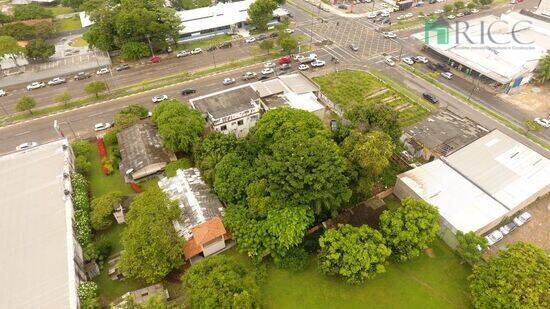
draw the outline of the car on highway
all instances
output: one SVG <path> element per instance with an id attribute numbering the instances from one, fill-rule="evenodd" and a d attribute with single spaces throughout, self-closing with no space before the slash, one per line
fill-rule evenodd
<path id="1" fill-rule="evenodd" d="M 273 62 L 268 62 L 264 63 L 264 68 L 273 68 L 277 65 Z"/>
<path id="2" fill-rule="evenodd" d="M 432 94 L 428 93 L 423 93 L 423 97 L 428 101 L 433 104 L 437 104 L 438 103 L 438 99 Z"/>
<path id="3" fill-rule="evenodd" d="M 0 89 L 0 97 L 5 96 L 7 95 L 6 91 L 2 89 Z"/>
<path id="4" fill-rule="evenodd" d="M 464 16 L 464 13 L 460 12 L 456 14 L 456 17 L 459 18 Z"/>
<path id="5" fill-rule="evenodd" d="M 264 68 L 261 72 L 262 75 L 268 75 L 274 73 L 274 72 L 273 68 Z"/>
<path id="6" fill-rule="evenodd" d="M 47 84 L 51 86 L 66 83 L 66 79 L 61 77 L 56 77 L 49 81 L 48 82 Z"/>
<path id="7" fill-rule="evenodd" d="M 523 213 L 514 218 L 513 221 L 517 226 L 521 226 L 531 220 L 531 214 L 527 212 L 523 212 Z"/>
<path id="8" fill-rule="evenodd" d="M 409 65 L 413 65 L 414 63 L 414 62 L 411 57 L 404 57 L 403 56 L 402 61 L 405 63 Z"/>
<path id="9" fill-rule="evenodd" d="M 377 17 L 379 15 L 375 12 L 370 12 L 366 14 L 366 17 L 369 19 L 373 19 Z"/>
<path id="10" fill-rule="evenodd" d="M 249 37 L 245 39 L 245 43 L 254 43 L 256 40 L 256 38 L 251 36 L 252 37 Z"/>
<path id="11" fill-rule="evenodd" d="M 473 8 L 470 12 L 473 14 L 475 14 L 479 13 L 479 10 L 474 8 L 474 10 Z"/>
<path id="12" fill-rule="evenodd" d="M 537 117 L 538 118 L 534 118 L 534 122 L 535 122 L 541 126 L 545 128 L 550 128 L 550 119 L 541 118 Z"/>
<path id="13" fill-rule="evenodd" d="M 349 47 L 352 51 L 357 52 L 359 50 L 358 46 L 352 43 L 353 44 L 349 44 Z"/>
<path id="14" fill-rule="evenodd" d="M 281 65 L 283 64 L 287 64 L 291 63 L 292 60 L 290 56 L 284 56 L 280 58 L 279 58 L 277 62 L 279 62 L 277 63 Z"/>
<path id="15" fill-rule="evenodd" d="M 250 72 L 250 71 L 243 74 L 242 79 L 246 81 L 252 79 L 256 78 L 257 74 L 254 72 Z"/>
<path id="16" fill-rule="evenodd" d="M 29 149 L 38 146 L 38 143 L 36 142 L 25 142 L 27 143 L 23 143 L 17 146 L 16 149 L 18 151 Z"/>
<path id="17" fill-rule="evenodd" d="M 196 90 L 191 88 L 185 88 L 187 89 L 183 89 L 181 92 L 181 93 L 183 96 L 192 94 L 196 93 Z"/>
<path id="18" fill-rule="evenodd" d="M 447 18 L 447 19 L 452 20 L 456 18 L 456 16 L 451 14 L 452 15 L 448 15 Z"/>
<path id="19" fill-rule="evenodd" d="M 97 71 L 96 72 L 97 75 L 101 75 L 109 73 L 111 71 L 107 68 L 105 67 L 103 68 L 102 68 Z"/>
<path id="20" fill-rule="evenodd" d="M 517 225 L 512 221 L 500 227 L 499 230 L 503 235 L 506 235 L 510 233 L 517 228 Z"/>
<path id="21" fill-rule="evenodd" d="M 94 125 L 94 131 L 100 131 L 105 130 L 111 127 L 111 124 L 109 123 L 98 123 Z"/>
<path id="22" fill-rule="evenodd" d="M 496 230 L 485 236 L 485 237 L 489 246 L 493 245 L 494 244 L 503 239 L 503 236 L 501 232 L 497 230 Z"/>
<path id="23" fill-rule="evenodd" d="M 315 67 L 323 67 L 325 65 L 325 61 L 321 60 L 316 60 L 310 64 L 312 65 L 310 66 Z"/>
<path id="24" fill-rule="evenodd" d="M 47 85 L 43 82 L 34 82 L 30 84 L 26 87 L 28 91 L 41 88 L 46 86 Z"/>
<path id="25" fill-rule="evenodd" d="M 225 42 L 221 43 L 218 47 L 221 49 L 230 48 L 232 47 L 232 42 Z"/>
<path id="26" fill-rule="evenodd" d="M 428 63 L 428 59 L 426 57 L 422 56 L 417 56 L 412 59 L 416 62 L 423 63 Z"/>
<path id="27" fill-rule="evenodd" d="M 298 66 L 298 70 L 303 71 L 310 69 L 308 68 L 310 67 L 306 64 L 302 64 Z"/>
<path id="28" fill-rule="evenodd" d="M 153 63 L 157 63 L 161 62 L 161 57 L 159 56 L 154 56 L 150 58 L 150 62 Z"/>
<path id="29" fill-rule="evenodd" d="M 276 38 L 280 35 L 279 34 L 278 32 L 273 32 L 269 34 L 269 37 L 272 38 Z"/>
<path id="30" fill-rule="evenodd" d="M 285 31 L 286 33 L 290 34 L 294 33 L 294 30 L 290 28 L 286 28 Z"/>
<path id="31" fill-rule="evenodd" d="M 257 41 L 261 41 L 266 39 L 267 37 L 267 35 L 263 34 L 261 34 L 257 36 L 256 39 Z"/>
<path id="32" fill-rule="evenodd" d="M 127 64 L 122 64 L 118 65 L 116 68 L 115 66 L 115 70 L 119 72 L 122 71 L 130 69 L 130 66 Z"/>
<path id="33" fill-rule="evenodd" d="M 398 36 L 393 32 L 384 32 L 383 34 L 384 38 L 395 38 Z"/>
<path id="34" fill-rule="evenodd" d="M 223 85 L 230 85 L 236 82 L 236 79 L 235 78 L 227 77 L 229 78 L 224 78 L 223 83 Z"/>
<path id="35" fill-rule="evenodd" d="M 292 66 L 288 63 L 283 63 L 285 64 L 281 64 L 279 68 L 280 70 L 285 71 L 290 69 L 291 67 Z"/>
<path id="36" fill-rule="evenodd" d="M 158 103 L 168 99 L 168 96 L 166 95 L 159 95 L 152 97 L 152 102 L 154 103 Z"/>
<path id="37" fill-rule="evenodd" d="M 440 14 L 444 13 L 444 10 L 443 9 L 440 9 L 436 10 L 432 13 L 435 14 Z"/>
<path id="38" fill-rule="evenodd" d="M 390 16 L 390 12 L 386 10 L 385 10 L 381 12 L 380 15 L 382 17 L 388 17 Z"/>
<path id="39" fill-rule="evenodd" d="M 185 57 L 191 55 L 191 53 L 190 52 L 186 50 L 181 50 L 183 51 L 179 51 L 176 55 L 177 58 L 180 58 Z"/>
<path id="40" fill-rule="evenodd" d="M 209 52 L 216 50 L 217 48 L 217 46 L 215 45 L 213 45 L 209 47 L 205 50 Z"/>
<path id="41" fill-rule="evenodd" d="M 91 74 L 84 72 L 80 72 L 78 73 L 74 76 L 74 80 L 83 80 L 91 77 Z"/>
<path id="42" fill-rule="evenodd" d="M 196 48 L 190 51 L 191 55 L 194 55 L 202 53 L 202 49 L 200 48 Z"/>
<path id="43" fill-rule="evenodd" d="M 449 80 L 452 79 L 453 75 L 451 72 L 443 72 L 442 71 L 441 76 Z"/>
<path id="44" fill-rule="evenodd" d="M 391 57 L 386 57 L 384 61 L 387 65 L 391 66 L 395 66 L 395 63 Z"/>

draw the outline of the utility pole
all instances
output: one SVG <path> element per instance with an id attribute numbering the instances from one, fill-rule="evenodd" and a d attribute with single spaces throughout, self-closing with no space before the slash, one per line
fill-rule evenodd
<path id="1" fill-rule="evenodd" d="M 146 36 L 148 43 L 151 53 L 151 55 L 154 57 L 155 56 L 154 53 L 151 43 L 150 39 L 150 35 L 148 33 Z"/>

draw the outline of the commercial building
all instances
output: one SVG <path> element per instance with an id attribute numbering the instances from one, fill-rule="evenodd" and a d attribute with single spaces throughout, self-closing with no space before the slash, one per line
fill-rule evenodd
<path id="1" fill-rule="evenodd" d="M 484 81 L 507 93 L 530 81 L 534 74 L 533 72 L 540 60 L 550 48 L 550 23 L 531 14 L 524 14 L 512 12 L 500 16 L 490 15 L 464 21 L 449 22 L 437 21 L 433 24 L 427 25 L 425 31 L 413 35 L 413 37 L 424 42 L 425 46 L 431 51 L 439 55 L 455 68 Z"/>
<path id="2" fill-rule="evenodd" d="M 0 278 L 0 308 L 78 308 L 77 288 L 80 282 L 87 280 L 84 270 L 82 250 L 75 238 L 73 227 L 73 204 L 71 198 L 72 189 L 70 176 L 73 169 L 73 155 L 67 141 L 63 139 L 35 147 L 28 150 L 11 153 L 0 157 L 0 169 L 4 175 L 0 179 L 0 236 L 2 274 Z"/>

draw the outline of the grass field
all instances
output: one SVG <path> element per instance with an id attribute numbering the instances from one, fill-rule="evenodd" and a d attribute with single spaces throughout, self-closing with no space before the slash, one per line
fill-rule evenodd
<path id="1" fill-rule="evenodd" d="M 53 7 L 47 8 L 47 9 L 52 12 L 53 16 L 55 16 L 72 13 L 75 11 L 70 7 L 67 7 L 60 5 L 58 5 Z"/>
<path id="2" fill-rule="evenodd" d="M 89 45 L 88 42 L 81 37 L 78 37 L 72 40 L 74 41 L 71 42 L 71 46 L 76 47 L 84 47 Z"/>
<path id="3" fill-rule="evenodd" d="M 129 185 L 125 183 L 123 178 L 116 169 L 111 175 L 107 176 L 104 175 L 101 170 L 101 160 L 98 152 L 96 143 L 92 141 L 92 146 L 94 150 L 90 156 L 90 161 L 92 165 L 92 168 L 88 179 L 90 183 L 90 187 L 91 193 L 94 198 L 113 191 L 119 191 L 126 195 L 130 195 L 134 193 Z"/>
<path id="4" fill-rule="evenodd" d="M 73 18 L 60 19 L 55 21 L 54 23 L 56 27 L 57 31 L 62 32 L 76 30 L 81 28 L 80 18 L 76 17 L 71 17 Z"/>
<path id="5" fill-rule="evenodd" d="M 438 238 L 432 246 L 431 256 L 424 254 L 420 257 L 409 262 L 399 264 L 395 263 L 390 264 L 386 273 L 380 275 L 358 286 L 350 285 L 337 278 L 325 276 L 318 271 L 316 260 L 312 259 L 311 263 L 307 269 L 301 272 L 292 272 L 270 267 L 266 284 L 262 288 L 265 308 L 416 308 L 470 308 L 469 295 L 467 289 L 467 277 L 470 272 L 469 267 L 461 264 L 459 258 Z"/>
<path id="6" fill-rule="evenodd" d="M 401 91 L 388 86 L 366 72 L 358 71 L 344 70 L 335 73 L 331 73 L 314 79 L 321 87 L 321 91 L 325 94 L 335 103 L 345 110 L 349 108 L 354 104 L 367 104 L 373 102 L 379 102 L 387 105 L 399 112 L 399 120 L 402 125 L 408 125 L 418 121 L 427 115 L 430 112 L 418 103 L 419 98 L 410 99 L 410 96 L 405 97 Z"/>

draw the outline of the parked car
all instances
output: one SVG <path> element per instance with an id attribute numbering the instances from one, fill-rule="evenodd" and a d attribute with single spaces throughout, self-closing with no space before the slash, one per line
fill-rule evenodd
<path id="1" fill-rule="evenodd" d="M 191 53 L 190 52 L 186 50 L 181 50 L 183 51 L 179 51 L 176 55 L 177 58 L 185 57 L 191 55 Z"/>
<path id="2" fill-rule="evenodd" d="M 257 74 L 254 72 L 247 72 L 243 75 L 242 79 L 246 81 L 247 80 L 248 80 L 256 78 Z"/>
<path id="3" fill-rule="evenodd" d="M 402 61 L 405 63 L 409 65 L 413 65 L 414 63 L 414 61 L 409 57 L 404 57 L 403 56 Z"/>
<path id="4" fill-rule="evenodd" d="M 310 64 L 312 65 L 310 66 L 315 67 L 323 67 L 325 65 L 325 61 L 321 60 L 316 60 Z"/>
<path id="5" fill-rule="evenodd" d="M 257 41 L 261 41 L 266 39 L 268 37 L 264 34 L 261 34 L 257 36 L 256 39 Z"/>
<path id="6" fill-rule="evenodd" d="M 252 37 L 249 37 L 245 39 L 245 43 L 254 43 L 256 40 L 256 38 L 251 36 Z"/>
<path id="7" fill-rule="evenodd" d="M 111 124 L 109 123 L 96 123 L 94 127 L 94 131 L 100 131 L 105 130 L 111 127 Z"/>
<path id="8" fill-rule="evenodd" d="M 386 57 L 385 60 L 384 60 L 387 65 L 391 66 L 395 66 L 395 63 L 391 57 Z"/>
<path id="9" fill-rule="evenodd" d="M 278 59 L 278 64 L 282 65 L 283 64 L 287 64 L 291 63 L 291 57 L 289 56 L 284 56 Z"/>
<path id="10" fill-rule="evenodd" d="M 366 14 L 366 16 L 368 19 L 372 19 L 376 18 L 378 14 L 374 12 L 370 12 Z"/>
<path id="11" fill-rule="evenodd" d="M 270 33 L 269 37 L 272 38 L 276 38 L 280 35 L 279 34 L 278 32 L 274 32 Z"/>
<path id="12" fill-rule="evenodd" d="M 47 85 L 43 82 L 34 82 L 30 84 L 27 87 L 27 89 L 28 91 L 41 88 L 46 86 Z"/>
<path id="13" fill-rule="evenodd" d="M 284 71 L 290 69 L 291 67 L 292 66 L 288 63 L 285 63 L 281 64 L 279 68 Z"/>
<path id="14" fill-rule="evenodd" d="M 438 99 L 432 94 L 428 93 L 423 93 L 423 96 L 425 99 L 433 104 L 437 104 L 438 103 Z"/>
<path id="15" fill-rule="evenodd" d="M 451 14 L 452 15 L 448 15 L 447 18 L 447 19 L 452 20 L 456 18 L 456 16 Z"/>
<path id="16" fill-rule="evenodd" d="M 200 48 L 196 48 L 190 51 L 191 55 L 194 55 L 202 53 L 202 49 Z"/>
<path id="17" fill-rule="evenodd" d="M 383 35 L 386 38 L 395 38 L 398 36 L 393 32 L 384 32 Z"/>
<path id="18" fill-rule="evenodd" d="M 352 43 L 352 44 L 349 45 L 349 47 L 352 51 L 357 52 L 359 50 L 358 46 Z"/>
<path id="19" fill-rule="evenodd" d="M 470 12 L 473 14 L 475 14 L 479 13 L 479 10 L 474 8 L 474 10 L 473 8 Z"/>
<path id="20" fill-rule="evenodd" d="M 517 228 L 517 225 L 512 221 L 500 227 L 499 230 L 503 235 L 506 235 L 510 233 Z"/>
<path id="21" fill-rule="evenodd" d="M 460 12 L 456 14 L 456 18 L 459 18 L 464 16 L 464 13 Z"/>
<path id="22" fill-rule="evenodd" d="M 38 143 L 36 142 L 26 142 L 21 144 L 16 147 L 16 150 L 19 151 L 29 149 L 38 146 Z"/>
<path id="23" fill-rule="evenodd" d="M 117 71 L 122 71 L 130 69 L 130 66 L 127 64 L 122 64 L 118 65 L 115 69 Z"/>
<path id="24" fill-rule="evenodd" d="M 496 230 L 484 237 L 488 240 L 487 241 L 489 246 L 493 245 L 494 244 L 503 239 L 503 236 L 501 232 L 497 230 Z"/>
<path id="25" fill-rule="evenodd" d="M 541 126 L 545 128 L 550 128 L 550 119 L 540 118 L 536 117 L 538 118 L 534 118 L 534 122 L 535 122 Z"/>
<path id="26" fill-rule="evenodd" d="M 428 59 L 426 57 L 422 56 L 417 56 L 412 59 L 416 62 L 423 63 L 428 63 Z"/>
<path id="27" fill-rule="evenodd" d="M 230 85 L 236 82 L 235 78 L 227 77 L 229 78 L 225 78 L 223 81 L 223 85 Z"/>
<path id="28" fill-rule="evenodd" d="M 158 103 L 168 99 L 168 96 L 166 95 L 159 95 L 152 97 L 152 102 L 154 103 Z"/>
<path id="29" fill-rule="evenodd" d="M 229 48 L 233 47 L 232 46 L 232 42 L 225 42 L 221 43 L 218 47 L 222 49 Z"/>
<path id="30" fill-rule="evenodd" d="M 97 71 L 96 72 L 97 75 L 103 75 L 108 73 L 111 71 L 107 68 L 105 67 L 103 68 L 102 68 Z"/>
<path id="31" fill-rule="evenodd" d="M 210 52 L 213 51 L 217 49 L 217 46 L 213 45 L 211 46 L 206 49 L 208 51 L 206 52 Z"/>
<path id="32" fill-rule="evenodd" d="M 261 72 L 262 75 L 268 75 L 274 73 L 274 72 L 273 68 L 264 68 Z"/>
<path id="33" fill-rule="evenodd" d="M 196 90 L 191 88 L 185 88 L 187 89 L 183 89 L 181 92 L 181 93 L 183 96 L 192 94 L 196 93 Z"/>
<path id="34" fill-rule="evenodd" d="M 294 30 L 289 28 L 286 28 L 285 31 L 286 33 L 290 34 L 294 33 Z"/>
<path id="35" fill-rule="evenodd" d="M 444 13 L 444 10 L 443 9 L 440 9 L 436 10 L 432 13 L 436 14 L 440 14 Z"/>
<path id="36" fill-rule="evenodd" d="M 436 66 L 436 68 L 444 72 L 448 72 L 449 70 L 449 66 L 443 63 L 438 63 L 434 66 Z"/>
<path id="37" fill-rule="evenodd" d="M 0 97 L 5 96 L 7 95 L 6 91 L 2 89 L 0 89 Z"/>
<path id="38" fill-rule="evenodd" d="M 301 64 L 298 66 L 298 70 L 303 71 L 310 69 L 308 68 L 310 67 L 306 64 Z"/>
<path id="39" fill-rule="evenodd" d="M 57 85 L 61 84 L 66 83 L 66 79 L 61 77 L 56 77 L 49 81 L 48 82 L 47 84 L 51 86 Z"/>
<path id="40" fill-rule="evenodd" d="M 159 63 L 161 60 L 160 56 L 154 56 L 150 58 L 150 62 L 153 63 Z"/>
<path id="41" fill-rule="evenodd" d="M 273 68 L 277 65 L 273 62 L 268 62 L 264 63 L 264 68 Z"/>
<path id="42" fill-rule="evenodd" d="M 427 63 L 426 66 L 428 68 L 431 70 L 436 71 L 437 69 L 437 67 L 433 64 L 431 63 Z"/>
<path id="43" fill-rule="evenodd" d="M 74 80 L 83 80 L 91 77 L 91 74 L 83 72 L 81 72 L 77 73 L 74 77 Z"/>
<path id="44" fill-rule="evenodd" d="M 531 220 L 531 214 L 527 212 L 523 212 L 523 213 L 513 219 L 513 221 L 517 226 L 521 226 Z"/>
<path id="45" fill-rule="evenodd" d="M 441 76 L 449 80 L 452 79 L 453 75 L 451 72 L 443 72 L 442 71 Z"/>

